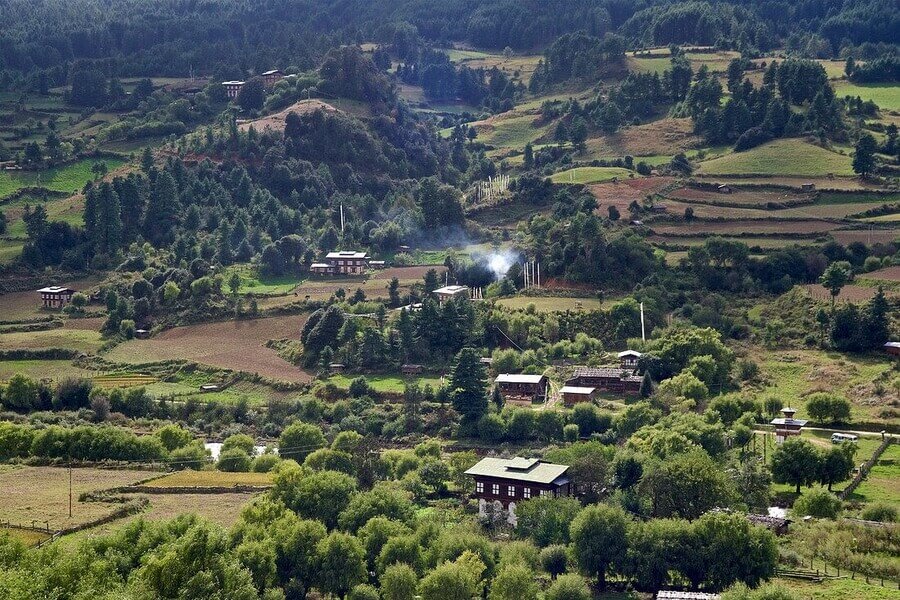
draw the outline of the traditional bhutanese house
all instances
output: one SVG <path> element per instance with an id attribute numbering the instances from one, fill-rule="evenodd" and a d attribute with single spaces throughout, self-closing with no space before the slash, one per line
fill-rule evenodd
<path id="1" fill-rule="evenodd" d="M 642 353 L 632 350 L 624 350 L 626 351 L 619 352 L 617 356 L 620 360 L 620 364 L 623 369 L 630 369 L 632 370 L 637 369 L 639 362 L 642 356 Z"/>
<path id="2" fill-rule="evenodd" d="M 521 374 L 499 374 L 495 381 L 505 401 L 513 403 L 529 404 L 535 401 L 543 401 L 546 397 L 548 382 L 548 378 L 543 375 Z"/>
<path id="3" fill-rule="evenodd" d="M 346 274 L 353 275 L 364 274 L 369 264 L 369 257 L 367 253 L 363 251 L 334 251 L 327 254 L 324 261 L 312 263 L 309 268 L 311 273 L 319 275 L 327 275 Z"/>
<path id="4" fill-rule="evenodd" d="M 338 373 L 342 372 L 346 369 L 346 365 L 342 363 L 329 363 L 329 371 L 332 373 Z"/>
<path id="5" fill-rule="evenodd" d="M 572 377 L 566 382 L 566 386 L 589 387 L 595 387 L 602 391 L 613 392 L 623 394 L 636 394 L 640 392 L 642 377 L 635 375 L 632 370 L 612 367 L 591 368 L 583 367 L 576 369 Z"/>
<path id="6" fill-rule="evenodd" d="M 37 290 L 41 297 L 43 308 L 58 309 L 62 308 L 70 302 L 76 290 L 65 287 L 57 286 L 50 286 Z"/>
<path id="7" fill-rule="evenodd" d="M 225 89 L 227 97 L 231 99 L 235 99 L 243 86 L 245 82 L 243 81 L 227 81 L 222 84 Z"/>
<path id="8" fill-rule="evenodd" d="M 883 349 L 886 353 L 895 356 L 900 356 L 900 342 L 888 342 L 884 344 Z"/>
<path id="9" fill-rule="evenodd" d="M 275 69 L 264 72 L 261 76 L 266 86 L 269 87 L 273 86 L 276 83 L 284 78 L 284 74 L 281 70 Z"/>
<path id="10" fill-rule="evenodd" d="M 401 364 L 401 370 L 402 374 L 407 375 L 418 375 L 422 373 L 424 369 L 423 365 L 417 364 Z"/>
<path id="11" fill-rule="evenodd" d="M 720 600 L 720 594 L 702 592 L 682 591 L 677 591 L 661 590 L 657 592 L 656 599 L 659 600 Z"/>
<path id="12" fill-rule="evenodd" d="M 445 302 L 457 297 L 469 297 L 469 289 L 467 286 L 457 285 L 450 285 L 433 290 L 433 293 L 437 298 L 440 305 Z"/>
<path id="13" fill-rule="evenodd" d="M 518 502 L 541 496 L 570 496 L 573 492 L 573 485 L 567 473 L 568 466 L 544 462 L 537 459 L 529 459 L 518 457 L 508 459 L 488 457 L 483 459 L 465 472 L 474 479 L 475 485 L 474 497 L 478 499 L 480 515 L 484 516 L 490 503 L 496 509 L 508 510 L 508 523 L 516 525 L 515 509 Z"/>
<path id="14" fill-rule="evenodd" d="M 771 422 L 775 429 L 776 442 L 780 444 L 784 442 L 788 437 L 801 435 L 802 427 L 806 425 L 808 421 L 793 418 L 796 411 L 794 408 L 786 407 L 781 410 L 784 416 L 783 418 L 774 418 Z"/>
<path id="15" fill-rule="evenodd" d="M 566 406 L 572 406 L 575 404 L 582 402 L 593 402 L 597 395 L 597 389 L 593 387 L 588 387 L 570 386 L 566 385 L 559 390 Z"/>

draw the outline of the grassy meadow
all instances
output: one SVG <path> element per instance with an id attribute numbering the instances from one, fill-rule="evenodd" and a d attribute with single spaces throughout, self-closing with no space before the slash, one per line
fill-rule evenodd
<path id="1" fill-rule="evenodd" d="M 110 172 L 122 165 L 124 161 L 108 158 L 101 159 L 83 159 L 69 164 L 40 171 L 0 171 L 0 198 L 7 196 L 22 188 L 29 187 L 41 187 L 53 191 L 72 193 L 78 193 L 86 183 L 94 178 L 91 168 L 96 162 L 105 162 L 107 167 Z"/>
<path id="2" fill-rule="evenodd" d="M 851 166 L 851 157 L 839 154 L 796 138 L 775 140 L 743 152 L 734 152 L 721 157 L 699 163 L 698 173 L 708 175 L 791 175 L 824 176 L 830 174 L 841 176 L 849 176 L 853 174 Z"/>
<path id="3" fill-rule="evenodd" d="M 624 168 L 616 167 L 578 167 L 559 172 L 551 176 L 550 180 L 554 183 L 564 183 L 587 184 L 602 183 L 616 179 L 626 179 L 634 176 L 634 172 Z"/>

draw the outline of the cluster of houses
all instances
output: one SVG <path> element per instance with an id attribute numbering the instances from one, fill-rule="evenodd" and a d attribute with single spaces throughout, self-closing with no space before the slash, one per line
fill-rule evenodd
<path id="1" fill-rule="evenodd" d="M 266 87 L 271 87 L 286 77 L 281 70 L 274 69 L 265 72 L 260 75 L 263 82 Z M 227 81 L 222 83 L 223 86 L 229 99 L 235 99 L 246 82 L 241 80 L 236 80 L 232 81 Z"/>
<path id="2" fill-rule="evenodd" d="M 640 391 L 642 377 L 637 374 L 638 364 L 642 354 L 632 349 L 618 353 L 620 363 L 618 367 L 604 367 L 598 368 L 578 367 L 560 390 L 560 394 L 565 405 L 572 406 L 581 402 L 593 402 L 602 391 L 624 395 L 637 395 Z M 512 404 L 529 405 L 535 402 L 543 402 L 548 398 L 550 381 L 546 375 L 519 374 L 499 374 L 494 381 L 505 401 Z"/>

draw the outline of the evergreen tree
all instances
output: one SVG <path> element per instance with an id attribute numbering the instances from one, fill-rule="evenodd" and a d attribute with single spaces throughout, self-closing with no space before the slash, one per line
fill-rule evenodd
<path id="1" fill-rule="evenodd" d="M 122 236 L 123 228 L 120 203 L 118 195 L 110 183 L 104 181 L 99 186 L 97 197 L 97 210 L 93 241 L 97 252 L 103 254 L 114 254 L 122 244 Z"/>
<path id="2" fill-rule="evenodd" d="M 868 133 L 861 135 L 855 146 L 855 150 L 852 165 L 854 172 L 865 177 L 873 172 L 875 168 L 875 153 L 877 149 L 876 141 L 872 135 Z"/>
<path id="3" fill-rule="evenodd" d="M 865 317 L 865 338 L 870 348 L 876 349 L 881 347 L 889 340 L 890 334 L 890 307 L 884 293 L 883 287 L 879 286 L 876 294 L 867 305 Z"/>
<path id="4" fill-rule="evenodd" d="M 143 172 L 148 173 L 153 169 L 154 165 L 154 160 L 151 148 L 148 146 L 144 148 L 141 159 L 141 168 Z"/>
<path id="5" fill-rule="evenodd" d="M 453 391 L 452 405 L 462 416 L 464 421 L 471 423 L 477 422 L 487 411 L 487 399 L 485 394 L 486 380 L 486 373 L 477 351 L 473 348 L 464 348 L 458 353 L 451 375 L 451 387 Z"/>
<path id="6" fill-rule="evenodd" d="M 152 185 L 149 200 L 144 218 L 143 234 L 153 244 L 159 246 L 171 241 L 174 236 L 174 230 L 177 220 L 179 209 L 178 193 L 176 181 L 168 171 L 164 170 L 157 175 Z"/>

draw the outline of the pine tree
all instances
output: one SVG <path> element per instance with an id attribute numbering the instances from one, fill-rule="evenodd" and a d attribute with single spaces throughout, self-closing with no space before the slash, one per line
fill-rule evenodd
<path id="1" fill-rule="evenodd" d="M 148 173 L 150 172 L 154 165 L 154 160 L 151 148 L 148 146 L 144 148 L 141 159 L 141 168 L 143 172 Z"/>
<path id="2" fill-rule="evenodd" d="M 119 198 L 123 228 L 123 241 L 131 241 L 136 237 L 140 228 L 141 219 L 144 211 L 145 196 L 143 187 L 146 181 L 143 177 L 133 174 L 126 178 L 116 177 L 113 181 L 114 188 Z"/>
<path id="3" fill-rule="evenodd" d="M 157 176 L 153 183 L 145 216 L 143 229 L 145 237 L 155 245 L 159 246 L 172 239 L 179 209 L 178 194 L 176 181 L 168 171 L 162 171 Z"/>
<path id="4" fill-rule="evenodd" d="M 876 349 L 881 347 L 888 341 L 890 334 L 889 313 L 890 307 L 884 293 L 883 289 L 880 285 L 876 294 L 870 301 L 866 309 L 865 321 L 866 333 L 865 340 L 870 347 Z"/>
<path id="5" fill-rule="evenodd" d="M 451 375 L 452 401 L 455 410 L 461 414 L 464 421 L 474 423 L 487 412 L 487 399 L 485 394 L 486 380 L 485 370 L 478 353 L 474 348 L 464 348 L 458 353 Z"/>
<path id="6" fill-rule="evenodd" d="M 653 392 L 653 383 L 652 378 L 649 372 L 645 372 L 640 386 L 639 393 L 642 398 L 647 398 L 651 396 Z"/>
<path id="7" fill-rule="evenodd" d="M 118 195 L 109 182 L 102 182 L 99 187 L 94 240 L 96 251 L 102 254 L 114 254 L 121 246 L 123 228 L 120 203 Z"/>

